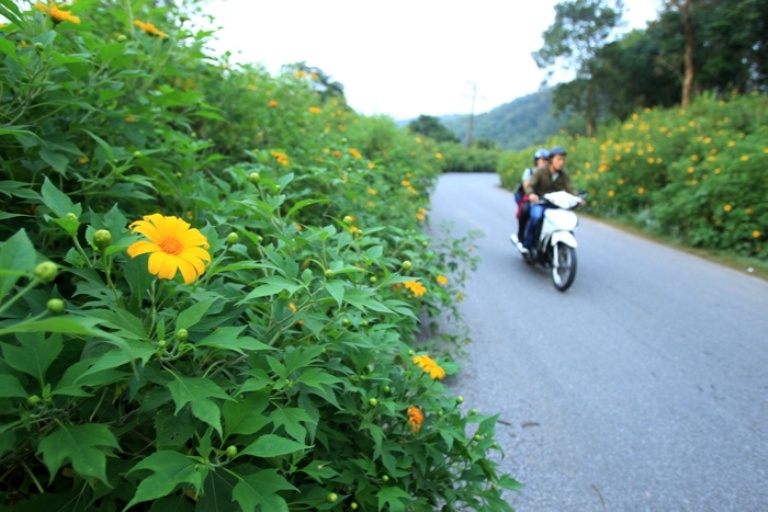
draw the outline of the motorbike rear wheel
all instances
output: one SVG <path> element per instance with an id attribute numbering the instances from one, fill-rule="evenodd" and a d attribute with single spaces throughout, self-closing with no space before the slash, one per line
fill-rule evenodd
<path id="1" fill-rule="evenodd" d="M 577 265 L 576 249 L 559 241 L 556 247 L 557 261 L 553 261 L 552 270 L 552 280 L 555 287 L 562 292 L 566 291 L 573 283 L 576 275 Z"/>

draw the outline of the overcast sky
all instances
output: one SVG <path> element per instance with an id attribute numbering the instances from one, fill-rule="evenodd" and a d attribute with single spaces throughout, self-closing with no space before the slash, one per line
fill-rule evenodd
<path id="1" fill-rule="evenodd" d="M 275 74 L 283 64 L 305 61 L 307 65 L 317 67 L 345 86 L 345 95 L 352 108 L 365 115 L 385 114 L 397 119 L 409 119 L 424 114 L 437 116 L 458 113 L 469 113 L 472 108 L 472 83 L 476 84 L 475 113 L 481 113 L 537 90 L 546 73 L 536 67 L 530 54 L 543 46 L 542 33 L 553 23 L 556 0 L 475 0 L 469 1 L 399 0 L 377 1 L 355 0 L 212 0 L 205 11 L 215 17 L 214 27 L 220 27 L 211 46 L 216 52 L 230 50 L 236 62 L 261 63 Z M 627 28 L 645 28 L 647 21 L 655 19 L 659 0 L 625 0 Z"/>

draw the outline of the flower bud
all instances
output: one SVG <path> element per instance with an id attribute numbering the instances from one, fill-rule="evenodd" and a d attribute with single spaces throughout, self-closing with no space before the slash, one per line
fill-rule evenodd
<path id="1" fill-rule="evenodd" d="M 78 221 L 79 219 L 79 217 L 74 213 L 70 212 L 65 215 L 65 219 L 69 221 Z"/>
<path id="2" fill-rule="evenodd" d="M 178 329 L 176 333 L 176 339 L 181 342 L 183 342 L 187 341 L 188 337 L 188 333 L 187 329 Z"/>
<path id="3" fill-rule="evenodd" d="M 260 179 L 260 177 L 259 173 L 255 172 L 251 172 L 248 178 L 249 180 L 252 184 L 256 184 L 259 183 Z"/>
<path id="4" fill-rule="evenodd" d="M 30 395 L 27 399 L 27 403 L 31 406 L 35 406 L 39 404 L 42 400 L 38 395 Z"/>
<path id="5" fill-rule="evenodd" d="M 35 267 L 34 272 L 34 276 L 44 283 L 49 283 L 53 281 L 57 276 L 58 268 L 56 264 L 50 261 L 46 261 L 39 264 Z"/>
<path id="6" fill-rule="evenodd" d="M 350 503 L 350 509 L 353 510 L 357 510 L 359 506 L 358 506 L 357 502 L 354 502 Z"/>
<path id="7" fill-rule="evenodd" d="M 401 263 L 401 267 L 403 270 L 407 270 L 411 269 L 412 265 L 411 261 L 407 260 L 406 260 Z"/>
<path id="8" fill-rule="evenodd" d="M 370 283 L 374 284 L 378 281 L 377 276 L 374 275 L 369 278 L 370 282 Z"/>
<path id="9" fill-rule="evenodd" d="M 103 249 L 107 248 L 112 242 L 112 237 L 111 232 L 105 229 L 100 229 L 95 232 L 93 237 L 94 243 L 98 248 Z"/>
<path id="10" fill-rule="evenodd" d="M 142 156 L 142 155 L 141 151 L 137 150 L 133 152 L 133 157 L 136 158 L 141 158 Z"/>
<path id="11" fill-rule="evenodd" d="M 457 404 L 460 404 L 464 402 L 464 400 L 463 396 L 458 396 L 456 399 Z"/>
<path id="12" fill-rule="evenodd" d="M 326 269 L 328 270 L 325 270 L 324 274 L 326 278 L 332 278 L 335 276 L 335 272 L 331 269 Z"/>
<path id="13" fill-rule="evenodd" d="M 65 304 L 63 300 L 56 298 L 52 298 L 47 302 L 46 307 L 49 313 L 56 315 L 61 314 L 65 308 Z"/>
<path id="14" fill-rule="evenodd" d="M 238 451 L 236 446 L 232 445 L 229 445 L 226 450 L 226 454 L 229 459 L 233 458 L 237 455 Z"/>
<path id="15" fill-rule="evenodd" d="M 368 401 L 369 405 L 373 407 L 375 407 L 376 406 L 378 402 L 376 398 L 370 398 Z"/>
<path id="16" fill-rule="evenodd" d="M 384 482 L 388 482 L 390 479 L 390 477 L 386 474 L 382 476 L 382 481 Z"/>
<path id="17" fill-rule="evenodd" d="M 117 34 L 116 40 L 119 42 L 123 42 L 127 41 L 127 37 L 123 34 L 119 34 L 118 36 Z"/>
<path id="18" fill-rule="evenodd" d="M 34 48 L 37 54 L 41 54 L 44 52 L 45 48 L 43 44 L 39 42 L 38 42 L 34 44 Z"/>
<path id="19" fill-rule="evenodd" d="M 354 219 L 352 216 L 348 215 L 343 218 L 343 220 L 344 224 L 349 225 L 353 224 L 354 220 Z"/>
<path id="20" fill-rule="evenodd" d="M 327 496 L 326 500 L 330 503 L 335 503 L 338 499 L 338 495 L 335 493 L 329 493 Z"/>
<path id="21" fill-rule="evenodd" d="M 235 232 L 232 232 L 228 234 L 226 238 L 226 242 L 231 245 L 237 243 L 239 239 L 239 235 Z"/>
<path id="22" fill-rule="evenodd" d="M 166 347 L 167 347 L 168 342 L 166 341 L 168 340 L 162 339 L 158 341 L 158 347 L 162 349 Z"/>

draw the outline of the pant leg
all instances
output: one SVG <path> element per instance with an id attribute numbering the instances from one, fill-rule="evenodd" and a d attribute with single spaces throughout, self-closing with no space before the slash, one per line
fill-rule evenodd
<path id="1" fill-rule="evenodd" d="M 534 234 L 537 230 L 537 227 L 541 221 L 545 207 L 539 204 L 531 204 L 529 214 L 529 218 L 526 229 L 525 236 L 525 241 L 524 245 L 529 248 L 533 247 L 534 243 Z"/>
<path id="2" fill-rule="evenodd" d="M 521 204 L 519 209 L 518 222 L 518 238 L 521 242 L 524 241 L 525 232 L 526 228 L 530 215 L 530 209 L 531 203 L 525 200 Z"/>

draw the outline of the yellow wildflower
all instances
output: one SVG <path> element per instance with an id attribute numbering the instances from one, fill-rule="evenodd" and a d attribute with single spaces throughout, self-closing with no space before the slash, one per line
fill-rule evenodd
<path id="1" fill-rule="evenodd" d="M 350 155 L 354 157 L 355 158 L 362 158 L 362 157 L 361 153 L 357 150 L 353 148 L 350 148 L 348 151 Z"/>
<path id="2" fill-rule="evenodd" d="M 435 154 L 435 158 L 439 160 L 443 159 L 443 155 L 440 152 L 436 152 Z"/>
<path id="3" fill-rule="evenodd" d="M 645 191 L 644 187 L 638 187 L 637 191 L 638 193 L 638 194 L 642 195 L 646 192 Z"/>
<path id="4" fill-rule="evenodd" d="M 312 106 L 314 107 L 309 107 L 309 112 L 313 114 L 319 114 L 321 113 L 321 109 L 318 107 Z"/>
<path id="5" fill-rule="evenodd" d="M 270 100 L 268 103 L 268 106 L 274 108 L 278 107 L 279 105 L 278 101 L 274 100 Z"/>
<path id="6" fill-rule="evenodd" d="M 732 209 L 732 205 L 728 204 L 726 204 L 725 206 L 724 204 L 723 210 L 726 212 L 730 212 Z"/>
<path id="7" fill-rule="evenodd" d="M 448 283 L 448 280 L 446 276 L 442 275 L 438 275 L 436 278 L 436 282 L 437 281 L 439 285 L 444 286 Z"/>
<path id="8" fill-rule="evenodd" d="M 135 20 L 134 25 L 138 26 L 142 30 L 148 35 L 160 38 L 167 38 L 166 34 L 158 29 L 152 24 L 143 22 L 139 20 Z"/>
<path id="9" fill-rule="evenodd" d="M 404 283 L 404 286 L 412 292 L 415 297 L 420 297 L 424 295 L 426 291 L 426 288 L 420 282 L 416 281 L 408 281 Z"/>
<path id="10" fill-rule="evenodd" d="M 406 180 L 402 180 L 401 183 L 401 185 L 405 187 L 409 187 L 411 186 L 410 181 Z"/>
<path id="11" fill-rule="evenodd" d="M 131 258 L 144 254 L 149 253 L 148 269 L 150 273 L 162 279 L 173 279 L 178 271 L 181 271 L 184 282 L 189 284 L 204 273 L 205 267 L 204 262 L 211 262 L 211 257 L 207 250 L 210 246 L 206 238 L 198 229 L 190 228 L 190 224 L 180 218 L 158 214 L 152 214 L 130 224 L 132 232 L 144 235 L 149 240 L 139 240 L 128 247 L 127 252 Z"/>
<path id="12" fill-rule="evenodd" d="M 414 406 L 409 406 L 407 411 L 408 419 L 411 429 L 414 433 L 418 433 L 420 431 L 424 418 L 423 414 L 421 410 Z"/>
<path id="13" fill-rule="evenodd" d="M 758 230 L 754 230 L 752 234 L 753 238 L 759 238 L 761 236 L 761 232 Z"/>
<path id="14" fill-rule="evenodd" d="M 417 364 L 425 373 L 429 373 L 432 379 L 443 379 L 446 374 L 444 369 L 437 364 L 435 360 L 425 355 L 422 355 L 413 357 L 413 363 Z"/>
<path id="15" fill-rule="evenodd" d="M 749 156 L 747 155 L 742 155 L 740 159 L 741 161 L 745 161 L 749 160 Z"/>

